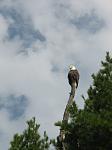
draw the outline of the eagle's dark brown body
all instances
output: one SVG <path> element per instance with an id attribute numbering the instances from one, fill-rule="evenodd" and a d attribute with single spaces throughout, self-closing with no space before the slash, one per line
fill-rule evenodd
<path id="1" fill-rule="evenodd" d="M 76 89 L 78 86 L 79 78 L 79 74 L 78 70 L 70 70 L 68 74 L 68 80 L 70 85 L 72 86 L 73 83 L 76 83 Z"/>

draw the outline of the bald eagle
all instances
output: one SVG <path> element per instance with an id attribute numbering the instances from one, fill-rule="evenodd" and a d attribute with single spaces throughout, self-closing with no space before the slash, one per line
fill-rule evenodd
<path id="1" fill-rule="evenodd" d="M 70 71 L 68 73 L 68 80 L 71 87 L 71 94 L 74 95 L 75 93 L 75 88 L 79 87 L 78 86 L 79 80 L 79 73 L 77 69 L 76 69 L 74 65 L 70 65 L 69 67 Z"/>

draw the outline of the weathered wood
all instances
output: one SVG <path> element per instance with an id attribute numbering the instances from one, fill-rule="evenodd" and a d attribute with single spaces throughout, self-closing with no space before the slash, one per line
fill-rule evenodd
<path id="1" fill-rule="evenodd" d="M 73 100 L 75 95 L 76 86 L 74 82 L 71 87 L 71 91 L 68 102 L 65 109 L 63 117 L 63 121 L 67 121 L 68 123 L 69 115 L 69 110 L 68 112 L 69 107 L 73 104 Z"/>
<path id="2" fill-rule="evenodd" d="M 71 91 L 68 102 L 65 109 L 63 116 L 63 120 L 61 121 L 68 123 L 69 115 L 69 110 L 68 112 L 69 107 L 73 104 L 73 100 L 75 95 L 76 88 L 76 84 L 74 82 L 71 86 Z M 60 138 L 62 143 L 63 149 L 64 150 L 68 150 L 66 143 L 64 143 L 65 133 L 63 130 L 60 130 Z"/>

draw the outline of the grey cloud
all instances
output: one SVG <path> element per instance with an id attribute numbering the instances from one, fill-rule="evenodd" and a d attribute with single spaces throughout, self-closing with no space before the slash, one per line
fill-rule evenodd
<path id="1" fill-rule="evenodd" d="M 0 110 L 4 109 L 7 110 L 7 111 L 9 114 L 10 119 L 13 120 L 17 119 L 23 115 L 24 114 L 28 104 L 28 100 L 26 96 L 22 95 L 20 96 L 16 96 L 12 94 L 13 95 L 6 96 L 8 97 L 0 97 Z"/>
<path id="2" fill-rule="evenodd" d="M 14 38 L 18 36 L 22 41 L 23 39 L 23 47 L 28 47 L 34 42 L 37 40 L 41 41 L 42 42 L 46 41 L 46 39 L 44 35 L 42 34 L 41 33 L 39 30 L 35 30 L 32 24 L 31 18 L 25 18 L 24 15 L 15 9 L 13 8 L 3 8 L 1 9 L 0 7 L 0 13 L 7 19 L 12 19 L 12 21 L 9 26 L 8 31 L 8 38 L 9 40 L 13 40 Z"/>
<path id="3" fill-rule="evenodd" d="M 104 20 L 103 19 L 105 18 L 100 18 L 99 14 L 97 14 L 97 12 L 93 9 L 89 10 L 89 12 L 86 10 L 80 14 L 80 13 L 75 12 L 75 8 L 74 11 L 70 6 L 68 1 L 68 3 L 63 1 L 59 2 L 55 2 L 55 6 L 54 13 L 56 17 L 60 20 L 66 22 L 64 23 L 69 23 L 75 25 L 78 30 L 84 30 L 89 32 L 90 33 L 95 33 L 99 31 L 104 27 L 105 27 L 106 24 Z"/>
<path id="4" fill-rule="evenodd" d="M 82 14 L 84 15 L 77 17 L 79 18 L 72 19 L 70 22 L 75 25 L 77 29 L 81 30 L 85 30 L 89 32 L 90 33 L 95 33 L 99 31 L 104 27 L 105 27 L 105 23 L 103 19 L 99 18 L 95 13 L 90 13 L 88 14 Z"/>
<path id="5" fill-rule="evenodd" d="M 51 72 L 52 71 L 54 73 L 56 73 L 60 71 L 60 69 L 58 65 L 54 63 L 55 64 L 52 64 Z"/>
<path id="6" fill-rule="evenodd" d="M 1 8 L 0 12 L 6 20 L 10 19 L 13 21 L 9 23 L 8 35 L 8 41 L 11 46 L 6 43 L 2 43 L 1 47 L 1 54 L 4 50 L 2 47 L 3 44 L 7 50 L 8 48 L 10 54 L 12 48 L 13 49 L 20 52 L 22 48 L 24 52 L 25 47 L 29 47 L 30 54 L 29 52 L 29 57 L 23 57 L 23 55 L 14 57 L 13 58 L 11 54 L 9 60 L 8 56 L 7 51 L 3 54 L 3 58 L 0 54 L 0 66 L 1 70 L 0 77 L 1 88 L 0 92 L 13 93 L 12 91 L 15 91 L 15 93 L 24 93 L 30 98 L 28 103 L 24 101 L 18 104 L 8 104 L 9 100 L 8 101 L 9 96 L 4 99 L 1 97 L 2 101 L 6 100 L 7 104 L 3 102 L 1 104 L 1 118 L 3 125 L 1 123 L 0 127 L 2 131 L 6 131 L 6 135 L 11 135 L 8 139 L 15 133 L 22 123 L 25 124 L 25 120 L 33 116 L 35 116 L 41 125 L 43 129 L 47 130 L 49 135 L 53 137 L 58 134 L 58 128 L 54 127 L 54 122 L 61 119 L 69 95 L 70 87 L 67 80 L 67 70 L 68 65 L 72 63 L 76 65 L 79 70 L 80 74 L 80 79 L 79 86 L 75 99 L 79 107 L 83 108 L 83 101 L 80 94 L 85 94 L 92 80 L 90 76 L 93 72 L 97 70 L 101 59 L 105 55 L 105 51 L 107 48 L 111 49 L 112 45 L 111 38 L 112 40 L 112 32 L 105 23 L 105 16 L 109 16 L 111 19 L 111 15 L 106 14 L 102 20 L 102 16 L 107 9 L 104 5 L 104 8 L 100 16 L 97 11 L 97 13 L 92 13 L 92 9 L 88 6 L 89 10 L 86 11 L 87 7 L 86 1 L 88 3 L 90 1 L 72 0 L 69 1 L 65 0 L 58 1 L 52 0 L 43 1 L 35 0 L 16 0 L 21 3 L 22 9 L 24 9 L 24 12 L 20 11 L 20 6 L 16 5 L 18 7 L 5 8 Z M 36 29 L 40 29 L 41 33 L 46 40 L 41 40 L 36 37 L 34 39 L 34 34 L 37 30 Z M 1 149 L 8 149 L 3 147 L 7 144 L 7 137 L 1 139 Z M 15 118 L 16 110 L 19 110 L 19 116 L 25 114 L 25 118 L 20 116 L 18 120 L 9 120 Z M 14 102 L 16 102 L 19 97 L 14 95 Z M 98 12 L 102 6 L 103 1 L 98 7 Z M 20 47 L 23 40 L 24 47 Z M 48 40 L 47 41 L 43 34 L 44 32 Z M 25 102 L 25 105 L 29 104 L 28 107 L 23 107 Z M 3 0 L 9 5 L 8 0 Z M 31 52 L 35 50 L 37 50 L 36 53 Z M 26 53 L 28 52 L 28 48 L 26 48 Z M 15 41 L 17 42 L 17 46 L 15 45 Z M 10 130 L 9 125 L 12 129 L 12 131 Z M 50 4 L 54 2 L 54 5 Z M 74 5 L 75 2 L 78 5 Z M 20 109 L 22 113 L 20 115 Z M 63 3 L 60 5 L 61 1 Z M 34 25 L 36 28 L 34 30 Z M 23 106 L 20 104 L 23 103 Z M 23 119 L 23 122 L 20 120 Z M 23 129 L 23 126 L 20 128 Z"/>

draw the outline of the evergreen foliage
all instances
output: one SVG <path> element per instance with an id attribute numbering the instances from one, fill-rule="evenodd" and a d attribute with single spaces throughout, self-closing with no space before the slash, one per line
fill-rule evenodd
<path id="1" fill-rule="evenodd" d="M 27 121 L 28 128 L 27 126 L 27 128 L 21 135 L 17 134 L 14 135 L 13 140 L 10 144 L 12 145 L 10 146 L 9 150 L 48 150 L 50 146 L 49 139 L 46 133 L 47 132 L 44 132 L 44 136 L 42 139 L 41 137 L 39 133 L 38 134 L 38 130 L 40 126 L 41 125 L 36 124 L 35 118 L 33 118 L 29 121 Z"/>
<path id="2" fill-rule="evenodd" d="M 71 106 L 69 110 L 70 114 L 70 120 L 68 124 L 66 125 L 65 126 L 63 122 L 60 126 L 60 123 L 59 125 L 63 131 L 64 130 L 66 134 L 64 142 L 68 145 L 66 150 L 112 150 L 112 59 L 110 55 L 108 51 L 106 55 L 106 60 L 101 62 L 102 64 L 101 68 L 98 72 L 97 74 L 93 74 L 92 76 L 93 80 L 93 83 L 88 90 L 88 97 L 86 100 L 84 97 L 85 103 L 85 105 L 83 110 L 78 109 L 75 103 Z M 60 144 L 57 140 L 57 144 L 56 148 L 59 150 L 62 150 L 62 145 L 60 148 Z"/>
<path id="3" fill-rule="evenodd" d="M 70 114 L 70 119 L 68 123 L 66 122 L 58 122 L 54 125 L 61 127 L 59 128 L 64 131 L 65 135 L 64 141 L 63 141 L 66 146 L 66 150 L 112 150 L 112 59 L 110 56 L 109 52 L 107 52 L 105 61 L 101 62 L 102 66 L 98 73 L 92 75 L 93 81 L 93 83 L 88 90 L 88 97 L 85 99 L 83 96 L 85 103 L 84 108 L 82 109 L 78 109 L 74 101 L 73 105 L 68 109 L 68 110 Z M 45 131 L 42 139 L 38 131 L 40 125 L 36 124 L 35 119 L 36 118 L 32 118 L 31 120 L 27 122 L 28 127 L 27 128 L 22 134 L 15 134 L 11 143 L 9 150 L 48 150 L 50 147 L 51 142 L 54 146 L 55 146 L 56 150 L 63 150 L 62 146 L 62 140 L 61 143 L 58 135 L 57 142 L 55 140 L 51 140 L 49 143 L 49 139 Z"/>

